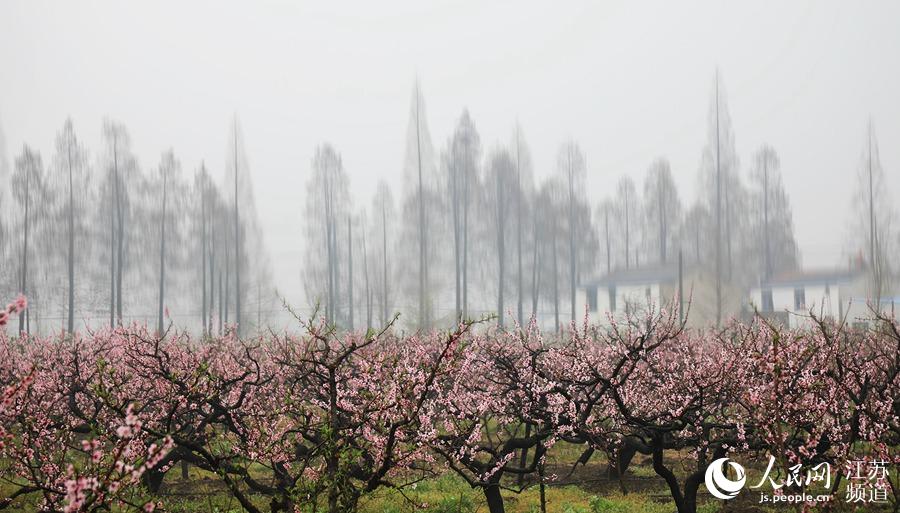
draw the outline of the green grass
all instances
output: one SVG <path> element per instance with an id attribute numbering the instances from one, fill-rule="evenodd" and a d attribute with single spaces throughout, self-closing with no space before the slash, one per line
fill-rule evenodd
<path id="1" fill-rule="evenodd" d="M 419 483 L 415 489 L 406 491 L 406 498 L 397 490 L 382 490 L 361 501 L 359 513 L 409 513 L 414 511 L 430 513 L 464 513 L 487 512 L 487 507 L 482 492 L 471 488 L 460 478 L 451 473 Z M 636 494 L 623 495 L 619 492 L 601 497 L 575 485 L 546 487 L 547 511 L 564 513 L 672 513 L 674 508 L 671 502 L 659 502 L 646 495 Z M 538 513 L 540 509 L 539 487 L 533 486 L 520 493 L 504 491 L 505 508 L 508 513 Z M 713 513 L 718 511 L 718 504 L 705 504 L 699 509 L 703 513 Z"/>

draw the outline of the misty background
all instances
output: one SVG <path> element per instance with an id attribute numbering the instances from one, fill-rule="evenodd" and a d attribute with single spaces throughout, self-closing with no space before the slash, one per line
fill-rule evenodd
<path id="1" fill-rule="evenodd" d="M 842 267 L 866 245 L 859 238 L 859 199 L 855 193 L 872 126 L 884 175 L 883 208 L 890 211 L 900 190 L 896 169 L 900 162 L 900 63 L 899 4 L 892 2 L 850 4 L 835 2 L 753 3 L 567 3 L 563 4 L 455 2 L 321 5 L 160 2 L 138 6 L 106 2 L 4 2 L 0 8 L 0 181 L 4 186 L 0 203 L 6 234 L 18 233 L 9 184 L 24 144 L 40 154 L 46 175 L 53 175 L 58 135 L 69 117 L 85 156 L 85 171 L 101 177 L 107 152 L 106 119 L 126 129 L 135 166 L 145 177 L 161 176 L 161 155 L 172 150 L 186 188 L 202 162 L 228 204 L 237 145 L 241 193 L 251 207 L 244 244 L 251 244 L 269 283 L 295 307 L 310 305 L 309 224 L 314 157 L 326 142 L 339 154 L 352 210 L 370 209 L 381 179 L 388 183 L 398 212 L 396 240 L 410 242 L 403 230 L 403 201 L 410 196 L 409 156 L 412 114 L 420 104 L 433 151 L 428 158 L 436 181 L 441 174 L 442 156 L 466 109 L 482 143 L 479 166 L 485 177 L 495 148 L 511 148 L 518 128 L 530 156 L 530 168 L 536 184 L 559 174 L 560 147 L 574 141 L 584 159 L 583 197 L 593 217 L 605 199 L 621 199 L 618 189 L 622 176 L 632 177 L 641 196 L 647 171 L 659 158 L 666 158 L 684 211 L 708 198 L 701 171 L 710 136 L 710 111 L 717 75 L 733 133 L 734 175 L 749 187 L 757 151 L 765 144 L 776 150 L 797 248 L 795 267 Z M 578 268 L 580 279 L 606 271 L 600 231 L 594 227 L 597 246 Z M 441 264 L 441 309 L 453 309 L 451 267 Z M 152 259 L 144 274 L 131 279 L 147 283 L 146 291 L 131 298 L 154 297 Z M 14 276 L 20 263 L 11 244 L 0 267 Z M 486 290 L 477 298 L 479 310 L 489 308 L 497 291 Z M 130 235 L 133 241 L 153 238 L 156 232 L 148 228 Z M 418 259 L 398 242 L 396 260 Z M 410 295 L 404 277 L 393 277 L 399 294 Z M 454 251 L 449 237 L 435 233 L 446 254 Z M 150 300 L 140 311 L 153 322 L 156 308 Z M 141 196 L 155 198 L 157 182 L 148 182 Z M 189 273 L 176 278 L 181 285 L 197 277 Z M 515 286 L 505 299 L 515 309 Z M 397 310 L 417 303 L 398 299 Z M 148 210 L 145 228 L 155 226 Z M 100 212 L 102 202 L 87 202 Z M 148 241 L 148 254 L 159 251 Z"/>

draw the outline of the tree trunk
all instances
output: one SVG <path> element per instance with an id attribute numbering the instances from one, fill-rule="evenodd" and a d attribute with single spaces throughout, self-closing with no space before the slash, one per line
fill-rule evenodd
<path id="1" fill-rule="evenodd" d="M 539 486 L 540 508 L 541 513 L 547 513 L 547 503 L 545 489 L 546 489 L 545 480 L 545 469 L 543 463 L 538 466 L 539 481 Z"/>
<path id="2" fill-rule="evenodd" d="M 765 242 L 765 278 L 767 279 L 771 278 L 772 271 L 769 226 L 769 211 L 768 202 L 769 198 L 768 175 L 768 159 L 764 158 L 763 167 L 764 165 L 763 175 L 764 181 L 763 186 L 764 204 L 763 208 L 764 216 L 763 234 Z"/>
<path id="3" fill-rule="evenodd" d="M 382 288 L 382 325 L 386 327 L 388 320 L 388 256 L 388 252 L 386 230 L 386 206 L 383 199 L 382 204 L 382 235 L 383 251 Z"/>
<path id="4" fill-rule="evenodd" d="M 657 186 L 658 204 L 658 213 L 660 233 L 659 232 L 660 244 L 660 260 L 665 265 L 667 257 L 666 251 L 667 237 L 667 229 L 665 213 L 665 203 L 664 192 L 662 184 L 662 173 L 659 173 Z"/>
<path id="5" fill-rule="evenodd" d="M 28 250 L 29 234 L 30 198 L 31 194 L 30 183 L 30 179 L 34 163 L 29 159 L 27 164 L 26 173 L 25 198 L 24 219 L 22 263 L 21 268 L 21 294 L 27 297 Z M 27 312 L 19 312 L 19 334 L 25 331 L 25 319 Z"/>
<path id="6" fill-rule="evenodd" d="M 608 275 L 611 271 L 611 242 L 609 230 L 609 208 L 604 208 L 605 228 L 605 232 L 606 254 L 606 271 Z"/>
<path id="7" fill-rule="evenodd" d="M 371 305 L 372 296 L 370 290 L 370 286 L 368 264 L 369 263 L 366 244 L 366 232 L 363 228 L 362 237 L 362 241 L 364 272 L 364 282 L 366 302 L 366 331 L 372 328 L 372 303 Z"/>
<path id="8" fill-rule="evenodd" d="M 428 323 L 426 308 L 427 261 L 427 248 L 425 218 L 423 172 L 422 168 L 420 132 L 419 105 L 419 92 L 417 83 L 416 88 L 416 135 L 417 155 L 418 177 L 418 205 L 419 217 L 418 221 L 419 263 L 419 324 L 420 328 L 428 328 Z"/>
<path id="9" fill-rule="evenodd" d="M 71 141 L 68 146 L 68 178 L 69 194 L 68 217 L 68 256 L 67 260 L 68 268 L 68 321 L 67 326 L 69 335 L 74 333 L 74 257 L 75 247 L 74 240 L 75 236 L 74 231 L 74 202 L 73 179 L 71 148 Z"/>
<path id="10" fill-rule="evenodd" d="M 569 178 L 569 234 L 570 270 L 570 301 L 571 321 L 576 321 L 576 311 L 577 263 L 577 258 L 575 230 L 575 196 L 574 169 L 570 169 Z M 570 166 L 572 165 L 570 158 Z"/>
<path id="11" fill-rule="evenodd" d="M 238 176 L 237 139 L 237 123 L 235 119 L 234 136 L 234 192 L 235 196 L 234 201 L 235 255 L 235 323 L 238 336 L 241 334 L 241 303 L 242 299 L 241 292 L 241 279 L 240 272 L 241 268 L 240 247 L 241 230 L 239 218 L 238 183 Z"/>
<path id="12" fill-rule="evenodd" d="M 523 221 L 522 212 L 522 195 L 521 172 L 519 138 L 519 133 L 517 127 L 516 150 L 517 182 L 516 193 L 517 241 L 517 278 L 518 300 L 517 307 L 518 321 L 520 326 L 524 324 L 523 301 L 523 275 L 522 252 L 522 240 L 523 234 L 522 225 Z"/>
<path id="13" fill-rule="evenodd" d="M 498 289 L 497 304 L 498 326 L 504 327 L 504 299 L 505 265 L 505 211 L 506 209 L 502 174 L 499 169 L 496 175 L 497 213 L 497 247 L 498 269 Z"/>
<path id="14" fill-rule="evenodd" d="M 554 311 L 555 327 L 557 334 L 560 330 L 559 301 L 559 285 L 558 260 L 556 240 L 556 233 L 554 229 L 552 240 L 553 284 Z"/>
<path id="15" fill-rule="evenodd" d="M 335 245 L 333 241 L 334 237 L 333 202 L 334 202 L 329 185 L 329 181 L 330 177 L 326 177 L 323 182 L 325 201 L 325 222 L 326 248 L 327 262 L 326 266 L 327 276 L 327 297 L 325 309 L 325 315 L 327 320 L 331 325 L 336 322 L 335 314 L 336 302 L 335 282 L 336 278 L 335 265 Z"/>
<path id="16" fill-rule="evenodd" d="M 523 447 L 521 450 L 519 466 L 524 469 L 527 465 L 528 447 Z M 525 429 L 524 438 L 527 439 L 531 436 L 531 424 L 526 422 L 525 425 Z M 524 485 L 524 473 L 519 473 L 517 477 L 517 483 L 520 488 Z"/>
<path id="17" fill-rule="evenodd" d="M 117 164 L 117 154 L 116 152 L 114 171 L 114 183 L 116 226 L 116 259 L 115 257 L 116 273 L 115 298 L 116 304 L 116 316 L 118 324 L 122 326 L 123 308 L 122 290 L 123 286 L 124 252 L 124 209 L 122 197 L 124 187 L 122 187 Z"/>
<path id="18" fill-rule="evenodd" d="M 222 305 L 224 312 L 224 322 L 227 326 L 229 320 L 229 316 L 230 286 L 231 260 L 228 254 L 230 252 L 226 251 L 225 272 L 224 301 Z"/>
<path id="19" fill-rule="evenodd" d="M 491 478 L 491 484 L 484 488 L 484 492 L 488 508 L 489 513 L 504 513 L 504 505 L 499 484 L 499 479 L 495 479 Z"/>
<path id="20" fill-rule="evenodd" d="M 166 230 L 166 210 L 167 188 L 167 178 L 168 170 L 164 170 L 163 175 L 162 188 L 162 204 L 160 228 L 160 249 L 159 260 L 160 268 L 158 295 L 158 316 L 157 333 L 162 336 L 164 323 L 163 316 L 164 318 L 165 270 Z"/>
<path id="21" fill-rule="evenodd" d="M 201 248 L 200 253 L 202 281 L 201 287 L 202 289 L 201 320 L 201 332 L 204 337 L 208 336 L 206 321 L 207 317 L 208 302 L 207 295 L 207 271 L 206 248 L 207 240 L 206 213 L 206 191 L 201 188 Z"/>
<path id="22" fill-rule="evenodd" d="M 677 513 L 697 513 L 697 493 L 704 478 L 706 459 L 702 455 L 698 463 L 698 470 L 693 472 L 685 479 L 683 491 L 674 473 L 663 464 L 663 447 L 661 439 L 655 439 L 651 450 L 654 469 L 658 475 L 664 479 L 669 488 L 677 509 Z M 716 457 L 720 457 L 726 453 L 723 449 L 716 449 Z"/>
<path id="23" fill-rule="evenodd" d="M 539 256 L 539 249 L 538 227 L 537 216 L 534 216 L 533 223 L 533 247 L 532 290 L 532 318 L 536 320 L 538 311 L 538 302 L 540 286 L 539 283 L 539 267 L 540 263 Z"/>
<path id="24" fill-rule="evenodd" d="M 210 236 L 209 245 L 207 249 L 208 254 L 210 281 L 209 289 L 210 305 L 208 315 L 206 322 L 208 326 L 207 332 L 211 334 L 213 330 L 213 316 L 216 308 L 215 291 L 215 284 L 216 270 L 214 253 L 215 255 L 215 231 L 214 226 L 211 222 L 210 229 Z"/>
<path id="25" fill-rule="evenodd" d="M 725 235 L 727 261 L 726 270 L 726 282 L 730 284 L 732 279 L 733 268 L 732 251 L 731 214 L 731 204 L 729 198 L 729 189 L 726 183 L 726 187 L 724 190 L 724 195 Z"/>
<path id="26" fill-rule="evenodd" d="M 119 190 L 119 183 L 117 153 L 117 135 L 113 134 L 113 186 L 111 192 L 113 195 L 113 202 L 110 206 L 110 286 L 110 326 L 112 329 L 115 325 L 116 301 L 116 269 L 121 263 L 117 256 L 118 247 L 117 242 L 118 235 L 117 228 L 117 224 L 122 221 L 119 218 L 120 205 Z"/>
<path id="27" fill-rule="evenodd" d="M 460 181 L 459 170 L 454 167 L 451 171 L 451 191 L 454 249 L 455 298 L 455 319 L 457 323 L 462 320 L 461 301 L 461 237 L 460 214 L 460 194 L 459 187 Z"/>
<path id="28" fill-rule="evenodd" d="M 625 248 L 625 265 L 626 269 L 630 269 L 630 215 L 630 199 L 626 191 L 624 199 L 624 212 Z"/>
<path id="29" fill-rule="evenodd" d="M 115 272 L 116 266 L 116 215 L 112 204 L 110 207 L 110 244 L 109 248 L 110 268 L 110 285 L 109 308 L 110 328 L 115 328 L 115 320 L 116 276 Z"/>
<path id="30" fill-rule="evenodd" d="M 142 476 L 143 483 L 151 493 L 157 493 L 160 489 L 166 474 L 156 468 L 150 468 Z"/>
<path id="31" fill-rule="evenodd" d="M 463 241 L 462 254 L 462 314 L 463 318 L 468 318 L 468 286 L 468 226 L 469 204 L 469 180 L 470 170 L 467 168 L 463 177 L 463 210 L 462 237 Z M 466 145 L 466 164 L 468 167 L 468 142 Z"/>
<path id="32" fill-rule="evenodd" d="M 352 244 L 352 225 L 351 218 L 349 215 L 347 220 L 348 248 L 348 328 L 351 332 L 354 328 L 354 313 L 353 290 L 353 267 Z"/>
<path id="33" fill-rule="evenodd" d="M 222 271 L 220 269 L 218 279 L 219 301 L 218 330 L 218 334 L 221 335 L 223 328 L 224 304 L 225 304 L 223 289 Z"/>
<path id="34" fill-rule="evenodd" d="M 716 258 L 716 326 L 721 326 L 722 308 L 722 289 L 721 250 L 721 239 L 722 235 L 721 224 L 721 193 L 722 189 L 721 178 L 720 155 L 719 126 L 719 101 L 718 78 L 718 70 L 716 73 L 716 96 L 715 100 L 716 122 L 716 210 L 715 214 L 716 220 L 715 250 Z"/>

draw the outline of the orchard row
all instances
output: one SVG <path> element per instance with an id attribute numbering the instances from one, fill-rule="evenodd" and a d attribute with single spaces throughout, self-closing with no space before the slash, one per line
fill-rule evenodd
<path id="1" fill-rule="evenodd" d="M 0 407 L 0 471 L 8 497 L 0 499 L 0 509 L 30 501 L 44 511 L 95 511 L 115 508 L 151 510 L 165 507 L 160 489 L 167 473 L 184 463 L 210 472 L 247 512 L 355 511 L 361 498 L 383 487 L 404 488 L 438 473 L 454 472 L 483 493 L 491 513 L 503 512 L 503 490 L 517 491 L 525 483 L 553 483 L 544 473 L 545 456 L 559 441 L 583 445 L 582 461 L 605 456 L 615 474 L 622 475 L 637 451 L 651 456 L 655 472 L 666 482 L 679 513 L 695 512 L 704 471 L 711 461 L 724 456 L 775 457 L 783 468 L 827 462 L 836 467 L 859 457 L 900 462 L 900 331 L 892 319 L 878 318 L 867 332 L 823 320 L 804 330 L 787 330 L 759 321 L 718 330 L 690 330 L 665 309 L 642 313 L 609 327 L 574 326 L 558 335 L 544 335 L 535 324 L 504 330 L 469 321 L 448 332 L 401 334 L 392 327 L 366 333 L 342 332 L 320 319 L 302 320 L 303 334 L 278 334 L 242 339 L 234 333 L 200 339 L 175 330 L 159 335 L 139 325 L 45 338 L 11 337 L 0 331 L 0 384 L 5 390 Z M 665 455 L 677 452 L 691 459 L 687 475 L 672 468 Z M 12 303 L 6 315 L 15 315 L 25 303 Z"/>

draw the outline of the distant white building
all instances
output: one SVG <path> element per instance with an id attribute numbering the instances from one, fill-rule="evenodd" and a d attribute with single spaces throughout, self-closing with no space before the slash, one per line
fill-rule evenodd
<path id="1" fill-rule="evenodd" d="M 609 314 L 618 319 L 622 317 L 628 312 L 636 312 L 646 309 L 648 305 L 658 306 L 666 304 L 676 295 L 678 284 L 678 269 L 675 265 L 616 270 L 598 279 L 584 282 L 576 289 L 576 320 L 580 323 L 586 309 L 590 324 L 608 324 Z"/>
<path id="2" fill-rule="evenodd" d="M 865 273 L 860 270 L 821 270 L 817 271 L 793 271 L 780 274 L 751 289 L 749 295 L 750 304 L 761 314 L 766 316 L 786 318 L 790 327 L 799 327 L 808 324 L 810 310 L 818 316 L 841 319 L 847 316 L 852 323 L 854 315 L 861 314 L 866 302 L 857 298 L 865 297 Z M 852 304 L 853 311 L 848 311 Z"/>

